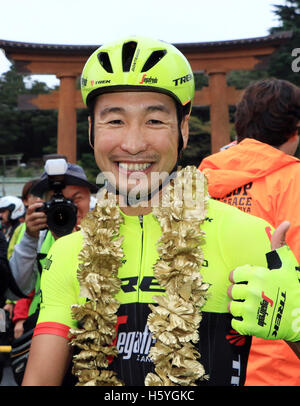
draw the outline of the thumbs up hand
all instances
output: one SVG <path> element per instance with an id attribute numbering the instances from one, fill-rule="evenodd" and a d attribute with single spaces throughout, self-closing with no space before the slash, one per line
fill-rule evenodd
<path id="1" fill-rule="evenodd" d="M 286 234 L 290 226 L 290 224 L 288 221 L 284 221 L 277 227 L 272 235 L 271 240 L 271 250 L 275 250 L 285 245 L 286 244 L 285 240 Z"/>
<path id="2" fill-rule="evenodd" d="M 229 278 L 233 284 L 228 290 L 228 295 L 232 299 L 229 305 L 229 311 L 233 316 L 232 327 L 242 335 L 253 335 L 261 338 L 270 339 L 282 339 L 292 342 L 300 341 L 300 277 L 299 266 L 293 254 L 287 245 L 285 245 L 285 236 L 289 226 L 289 222 L 283 222 L 274 232 L 271 239 L 271 245 L 272 251 L 266 254 L 268 266 L 268 268 L 246 265 L 239 267 L 232 271 Z"/>

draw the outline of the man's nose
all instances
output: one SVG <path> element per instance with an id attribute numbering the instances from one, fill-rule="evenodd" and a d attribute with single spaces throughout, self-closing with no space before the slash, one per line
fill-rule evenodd
<path id="1" fill-rule="evenodd" d="M 144 132 L 141 127 L 137 124 L 132 124 L 127 128 L 121 143 L 121 148 L 125 151 L 133 155 L 146 150 L 147 148 L 147 143 L 145 137 Z"/>

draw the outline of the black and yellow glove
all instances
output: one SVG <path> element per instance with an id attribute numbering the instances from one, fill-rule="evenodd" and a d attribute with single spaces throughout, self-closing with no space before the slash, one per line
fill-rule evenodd
<path id="1" fill-rule="evenodd" d="M 266 339 L 282 339 L 292 342 L 300 341 L 300 277 L 299 266 L 289 247 L 286 245 L 267 254 L 268 265 L 270 269 L 261 267 L 246 265 L 236 268 L 232 274 L 232 279 L 235 284 L 231 288 L 230 294 L 232 301 L 230 304 L 230 311 L 233 316 L 232 327 L 242 335 L 251 335 Z"/>

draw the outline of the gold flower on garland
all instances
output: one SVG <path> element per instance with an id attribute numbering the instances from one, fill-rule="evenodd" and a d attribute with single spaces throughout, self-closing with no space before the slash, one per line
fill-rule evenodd
<path id="1" fill-rule="evenodd" d="M 158 243 L 158 251 L 160 258 L 154 268 L 154 275 L 166 292 L 165 296 L 153 297 L 157 305 L 149 304 L 151 311 L 148 318 L 148 326 L 156 340 L 149 354 L 155 365 L 155 373 L 150 373 L 146 376 L 145 385 L 162 385 L 166 386 L 177 385 L 195 385 L 197 380 L 206 378 L 204 369 L 199 361 L 200 355 L 194 346 L 199 340 L 199 327 L 201 320 L 201 308 L 206 300 L 208 285 L 202 281 L 200 270 L 203 259 L 201 246 L 204 242 L 204 234 L 200 228 L 206 216 L 208 197 L 206 180 L 203 174 L 194 167 L 187 167 L 178 172 L 177 175 L 163 191 L 160 206 L 153 208 L 153 214 L 158 220 L 162 229 L 162 235 Z M 80 322 L 81 328 L 71 330 L 71 344 L 82 350 L 74 358 L 73 372 L 79 379 L 79 385 L 123 385 L 114 372 L 105 370 L 108 365 L 108 357 L 117 356 L 117 348 L 112 344 L 116 334 L 115 327 L 117 320 L 116 314 L 120 304 L 115 298 L 120 288 L 120 281 L 117 276 L 123 255 L 121 245 L 123 240 L 119 235 L 120 224 L 123 220 L 119 210 L 115 203 L 115 197 L 106 192 L 104 198 L 99 200 L 94 211 L 89 213 L 82 223 L 82 230 L 84 238 L 83 247 L 79 257 L 80 263 L 78 278 L 81 289 L 81 295 L 89 299 L 83 306 L 75 305 L 72 308 L 74 318 Z"/>
<path id="2" fill-rule="evenodd" d="M 107 368 L 109 357 L 117 356 L 117 349 L 112 344 L 116 334 L 117 312 L 120 304 L 115 298 L 121 286 L 121 282 L 117 276 L 123 256 L 123 251 L 121 247 L 122 239 L 119 235 L 119 228 L 122 221 L 122 217 L 112 195 L 106 194 L 103 207 L 101 205 L 102 201 L 99 201 L 94 211 L 88 213 L 82 223 L 83 247 L 79 256 L 80 263 L 78 275 L 80 286 L 80 295 L 89 299 L 83 306 L 76 305 L 72 306 L 73 317 L 80 322 L 81 328 L 70 330 L 71 344 L 81 349 L 80 353 L 74 356 L 73 374 L 78 377 L 79 385 L 113 386 L 122 384 L 113 371 L 100 370 L 100 368 Z"/>
<path id="3" fill-rule="evenodd" d="M 201 356 L 191 343 L 198 343 L 199 337 L 198 331 L 201 319 L 200 308 L 204 305 L 207 294 L 208 284 L 203 283 L 199 270 L 202 264 L 203 258 L 201 246 L 204 242 L 204 234 L 200 228 L 206 216 L 208 197 L 206 181 L 204 175 L 194 167 L 187 167 L 179 172 L 175 182 L 175 188 L 172 182 L 167 192 L 162 199 L 162 207 L 154 208 L 153 213 L 159 221 L 162 228 L 162 235 L 158 245 L 158 251 L 160 258 L 154 268 L 154 275 L 161 286 L 165 288 L 166 296 L 154 297 L 158 305 L 149 305 L 152 311 L 148 318 L 148 326 L 156 339 L 156 344 L 150 351 L 150 356 L 155 364 L 155 374 L 151 373 L 147 375 L 145 382 L 147 386 L 172 385 L 195 385 L 196 380 L 205 378 L 204 368 L 198 360 Z M 170 204 L 165 204 L 164 198 L 167 198 Z M 192 184 L 188 194 L 189 187 L 188 182 Z M 184 198 L 178 200 L 178 195 Z"/>

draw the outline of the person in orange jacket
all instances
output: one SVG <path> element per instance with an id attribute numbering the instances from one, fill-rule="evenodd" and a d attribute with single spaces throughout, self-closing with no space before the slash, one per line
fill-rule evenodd
<path id="1" fill-rule="evenodd" d="M 198 168 L 205 173 L 208 178 L 210 196 L 237 207 L 243 211 L 267 220 L 272 226 L 277 227 L 284 219 L 292 223 L 285 239 L 300 264 L 300 211 L 298 206 L 300 199 L 300 160 L 293 156 L 297 150 L 299 139 L 297 126 L 300 119 L 300 89 L 287 81 L 275 79 L 268 79 L 259 81 L 249 86 L 245 91 L 241 100 L 237 105 L 235 119 L 235 127 L 237 134 L 237 141 L 235 145 L 214 154 L 204 159 Z M 253 337 L 252 345 L 248 363 L 246 385 L 251 386 L 295 386 L 300 385 L 300 361 L 287 344 L 279 340 L 271 341 Z"/>

